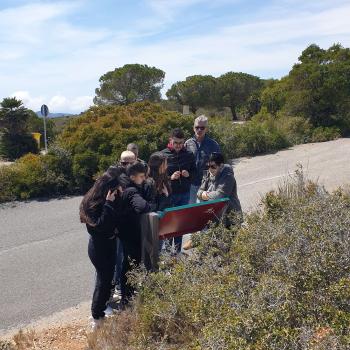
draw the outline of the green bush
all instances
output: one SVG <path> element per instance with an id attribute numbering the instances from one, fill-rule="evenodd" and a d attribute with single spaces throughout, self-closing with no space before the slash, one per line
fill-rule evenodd
<path id="1" fill-rule="evenodd" d="M 70 156 L 68 152 L 57 147 L 51 148 L 48 154 L 44 156 L 42 155 L 27 154 L 18 160 L 12 165 L 0 167 L 0 202 L 18 199 L 27 199 L 37 197 L 46 196 L 50 197 L 74 192 L 76 186 L 72 180 L 72 168 Z"/>
<path id="2" fill-rule="evenodd" d="M 322 126 L 314 129 L 312 133 L 311 141 L 314 142 L 323 142 L 336 139 L 342 136 L 339 128 L 335 127 L 322 127 Z"/>
<path id="3" fill-rule="evenodd" d="M 135 273 L 134 283 L 142 281 L 142 287 L 134 307 L 133 324 L 123 338 L 128 344 L 115 342 L 115 331 L 123 321 L 123 313 L 103 332 L 103 336 L 91 349 L 199 349 L 271 350 L 290 349 L 294 350 L 349 349 L 350 345 L 350 194 L 341 191 L 331 194 L 314 184 L 305 182 L 299 173 L 294 184 L 281 187 L 279 191 L 270 193 L 264 201 L 263 209 L 248 216 L 243 227 L 236 227 L 228 230 L 222 227 L 212 227 L 204 234 L 197 234 L 194 240 L 196 248 L 191 256 L 179 258 L 165 257 L 159 272 L 146 275 Z"/>
<path id="4" fill-rule="evenodd" d="M 0 147 L 0 155 L 10 160 L 15 160 L 28 153 L 38 153 L 38 147 L 36 142 L 30 134 L 26 134 L 10 135 L 7 133 L 3 133 L 0 138 L 1 138 Z"/>

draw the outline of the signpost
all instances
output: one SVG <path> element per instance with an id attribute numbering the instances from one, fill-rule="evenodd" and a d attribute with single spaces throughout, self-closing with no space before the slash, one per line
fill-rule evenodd
<path id="1" fill-rule="evenodd" d="M 142 241 L 142 260 L 147 270 L 157 270 L 159 257 L 159 239 L 166 239 L 203 230 L 207 226 L 210 221 L 216 221 L 221 218 L 227 207 L 230 198 L 225 198 L 170 208 L 166 209 L 162 212 L 154 213 L 154 212 L 142 215 L 141 219 Z"/>
<path id="2" fill-rule="evenodd" d="M 49 114 L 49 110 L 47 105 L 43 104 L 41 107 L 41 115 L 43 116 L 44 124 L 44 135 L 45 151 L 47 154 L 47 138 L 46 123 L 46 119 Z"/>

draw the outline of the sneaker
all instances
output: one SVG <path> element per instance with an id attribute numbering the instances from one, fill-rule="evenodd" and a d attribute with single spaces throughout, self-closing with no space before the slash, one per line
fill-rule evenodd
<path id="1" fill-rule="evenodd" d="M 98 319 L 96 319 L 91 316 L 89 318 L 90 324 L 90 328 L 92 332 L 98 330 L 96 329 L 100 328 L 103 323 L 105 319 L 106 318 L 102 317 Z"/>
<path id="2" fill-rule="evenodd" d="M 113 315 L 115 311 L 112 307 L 108 305 L 106 309 L 104 311 L 105 317 L 107 317 L 107 318 L 112 316 Z"/>

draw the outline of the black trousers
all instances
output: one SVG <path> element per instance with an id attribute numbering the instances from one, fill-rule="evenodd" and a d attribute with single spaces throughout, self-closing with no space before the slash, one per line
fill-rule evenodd
<path id="1" fill-rule="evenodd" d="M 140 265 L 141 261 L 141 238 L 126 239 L 121 238 L 123 246 L 124 254 L 124 258 L 122 267 L 121 280 L 121 291 L 123 303 L 129 301 L 132 297 L 135 289 L 132 284 L 128 282 L 128 277 L 127 275 L 131 270 L 134 265 L 136 267 Z"/>
<path id="2" fill-rule="evenodd" d="M 88 254 L 90 259 L 96 270 L 96 278 L 95 287 L 92 300 L 91 311 L 93 318 L 97 319 L 105 316 L 104 311 L 107 303 L 111 295 L 111 291 L 113 286 L 113 280 L 115 268 L 116 254 L 116 238 L 108 239 L 94 239 L 90 237 L 88 248 Z"/>

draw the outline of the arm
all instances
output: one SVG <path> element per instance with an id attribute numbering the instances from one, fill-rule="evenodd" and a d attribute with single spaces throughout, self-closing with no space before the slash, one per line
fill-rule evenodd
<path id="1" fill-rule="evenodd" d="M 135 213 L 140 214 L 147 213 L 151 211 L 151 208 L 147 201 L 146 201 L 136 190 L 129 193 L 129 201 L 132 208 Z"/>
<path id="2" fill-rule="evenodd" d="M 203 177 L 201 185 L 197 193 L 197 198 L 202 199 L 202 193 L 206 191 L 208 187 L 208 173 L 207 171 Z"/>

